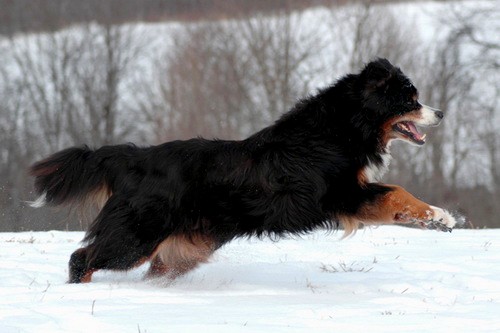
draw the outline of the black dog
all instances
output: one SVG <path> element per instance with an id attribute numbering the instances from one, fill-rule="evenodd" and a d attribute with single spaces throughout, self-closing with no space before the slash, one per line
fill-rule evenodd
<path id="1" fill-rule="evenodd" d="M 401 187 L 377 183 L 388 165 L 390 143 L 397 138 L 422 146 L 426 136 L 419 133 L 416 126 L 434 126 L 439 124 L 444 113 L 419 104 L 417 90 L 399 68 L 393 67 L 386 59 L 379 59 L 368 64 L 361 73 L 348 75 L 316 95 L 303 100 L 274 124 L 241 141 L 231 141 L 196 139 L 170 142 L 147 148 L 140 148 L 133 145 L 106 146 L 95 150 L 84 147 L 63 150 L 33 165 L 30 171 L 36 177 L 35 188 L 40 197 L 32 206 L 101 202 L 103 206 L 84 239 L 86 246 L 74 252 L 70 259 L 69 283 L 89 282 L 93 272 L 100 269 L 126 270 L 151 260 L 148 276 L 166 275 L 173 278 L 194 268 L 198 263 L 206 261 L 214 251 L 234 238 L 244 236 L 272 236 L 307 233 L 319 227 L 336 228 L 341 222 L 347 234 L 355 230 L 359 224 L 417 224 L 430 229 L 451 230 L 457 221 L 446 211 L 419 201 Z"/>

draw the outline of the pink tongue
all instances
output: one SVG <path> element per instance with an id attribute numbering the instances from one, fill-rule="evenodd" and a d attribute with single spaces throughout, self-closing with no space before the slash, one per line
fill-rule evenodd
<path id="1" fill-rule="evenodd" d="M 422 136 L 413 122 L 408 122 L 407 125 L 410 130 L 414 136 L 417 140 L 422 140 Z"/>

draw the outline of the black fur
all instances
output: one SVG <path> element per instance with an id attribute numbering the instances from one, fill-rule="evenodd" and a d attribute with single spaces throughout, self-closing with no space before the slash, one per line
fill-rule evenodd
<path id="1" fill-rule="evenodd" d="M 93 191 L 103 187 L 112 194 L 85 236 L 86 247 L 85 270 L 80 254 L 75 254 L 71 261 L 75 278 L 69 282 L 78 282 L 84 271 L 92 269 L 127 269 L 135 265 L 141 258 L 148 258 L 159 244 L 171 235 L 203 234 L 209 236 L 218 247 L 236 237 L 247 236 L 262 236 L 279 237 L 286 234 L 302 234 L 318 228 L 337 228 L 339 216 L 354 216 L 361 206 L 388 192 L 390 188 L 377 183 L 360 184 L 358 176 L 361 169 L 369 163 L 382 163 L 381 156 L 386 148 L 382 139 L 382 125 L 390 118 L 411 110 L 407 98 L 417 91 L 402 72 L 382 58 L 368 64 L 361 73 L 348 75 L 316 95 L 303 100 L 274 124 L 241 141 L 232 141 L 196 139 L 169 142 L 156 146 L 141 148 L 131 145 L 107 146 L 94 150 L 84 147 L 64 150 L 34 165 L 30 171 L 36 177 L 35 188 L 38 194 L 46 193 L 46 203 L 53 205 L 82 200 Z"/>

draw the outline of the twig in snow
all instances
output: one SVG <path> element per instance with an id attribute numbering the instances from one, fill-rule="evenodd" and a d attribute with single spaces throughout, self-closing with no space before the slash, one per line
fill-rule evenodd
<path id="1" fill-rule="evenodd" d="M 42 295 L 43 294 L 40 300 L 41 301 L 43 301 L 44 297 L 45 297 L 46 293 L 50 286 L 50 282 L 48 280 L 47 282 L 47 288 L 46 286 L 45 290 L 42 291 Z"/>
<path id="2" fill-rule="evenodd" d="M 369 268 L 362 267 L 360 268 L 356 268 L 354 267 L 356 263 L 355 261 L 348 265 L 344 262 L 342 261 L 338 263 L 338 267 L 331 265 L 332 264 L 327 265 L 323 263 L 321 264 L 320 269 L 324 272 L 328 273 L 349 272 L 362 272 L 366 273 L 370 272 L 373 268 L 373 266 Z"/>
<path id="3" fill-rule="evenodd" d="M 316 291 L 319 287 L 315 285 L 314 286 L 308 278 L 306 278 L 306 286 L 314 293 L 316 293 Z"/>
<path id="4" fill-rule="evenodd" d="M 50 282 L 48 281 L 47 280 L 47 285 L 46 289 L 41 292 L 44 293 L 48 291 L 46 290 L 48 290 L 50 286 Z"/>

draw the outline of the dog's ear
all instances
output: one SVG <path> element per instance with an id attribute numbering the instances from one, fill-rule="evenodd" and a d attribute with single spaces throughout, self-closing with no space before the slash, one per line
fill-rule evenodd
<path id="1" fill-rule="evenodd" d="M 367 64 L 361 73 L 365 78 L 366 85 L 367 89 L 372 90 L 379 89 L 385 86 L 391 77 L 394 70 L 394 67 L 387 59 L 379 58 Z"/>

